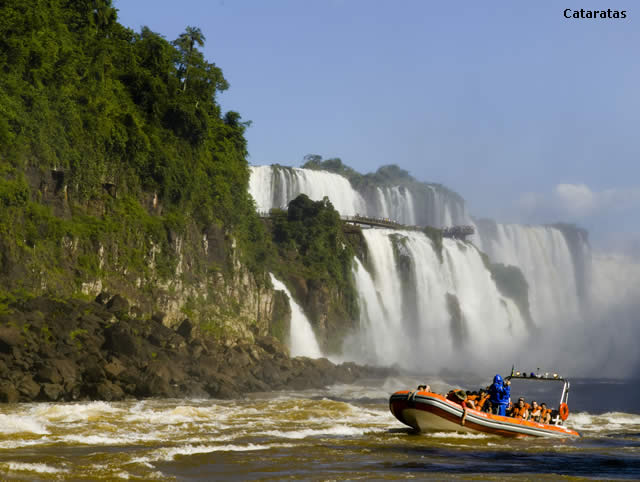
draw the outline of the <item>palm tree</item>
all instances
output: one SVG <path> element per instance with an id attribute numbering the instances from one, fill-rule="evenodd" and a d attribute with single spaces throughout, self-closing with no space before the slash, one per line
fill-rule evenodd
<path id="1" fill-rule="evenodd" d="M 182 57 L 182 69 L 184 74 L 183 91 L 187 90 L 186 89 L 189 68 L 191 64 L 191 57 L 196 45 L 203 47 L 206 39 L 200 28 L 188 26 L 184 32 L 173 42 L 180 52 Z"/>

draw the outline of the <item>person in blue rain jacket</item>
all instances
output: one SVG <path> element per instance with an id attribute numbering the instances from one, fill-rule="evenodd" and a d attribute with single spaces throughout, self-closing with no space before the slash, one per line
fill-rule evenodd
<path id="1" fill-rule="evenodd" d="M 496 374 L 492 384 L 489 389 L 490 397 L 490 401 L 494 409 L 494 413 L 499 415 L 506 416 L 506 410 L 510 397 L 510 381 L 504 381 L 500 375 Z"/>

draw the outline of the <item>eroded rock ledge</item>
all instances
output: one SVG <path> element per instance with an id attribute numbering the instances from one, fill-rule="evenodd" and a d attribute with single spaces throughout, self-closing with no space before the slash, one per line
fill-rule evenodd
<path id="1" fill-rule="evenodd" d="M 161 314 L 146 316 L 130 306 L 124 298 L 103 293 L 92 302 L 41 297 L 14 303 L 0 315 L 0 402 L 10 402 L 96 400 L 114 401 L 128 398 L 173 397 L 234 398 L 248 392 L 319 387 L 338 382 L 349 383 L 363 377 L 387 375 L 391 370 L 359 366 L 353 363 L 334 364 L 326 359 L 291 358 L 285 346 L 271 336 L 256 336 L 254 343 L 217 340 L 202 333 L 187 318 L 174 330 L 163 325 Z"/>

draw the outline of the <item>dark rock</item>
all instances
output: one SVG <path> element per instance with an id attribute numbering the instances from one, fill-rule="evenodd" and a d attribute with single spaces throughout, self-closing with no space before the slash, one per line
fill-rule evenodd
<path id="1" fill-rule="evenodd" d="M 55 367 L 48 365 L 40 368 L 36 373 L 35 380 L 41 383 L 58 384 L 62 382 L 63 378 Z"/>
<path id="2" fill-rule="evenodd" d="M 258 345 L 268 353 L 273 354 L 288 354 L 288 350 L 279 340 L 274 337 L 270 336 L 258 336 L 255 340 Z"/>
<path id="3" fill-rule="evenodd" d="M 14 347 L 18 347 L 22 343 L 22 338 L 20 330 L 18 328 L 10 326 L 4 326 L 0 328 L 0 352 L 5 353 L 12 353 Z"/>
<path id="4" fill-rule="evenodd" d="M 191 346 L 191 355 L 194 360 L 198 360 L 202 355 L 206 353 L 206 348 L 200 343 L 193 343 Z M 0 373 L 2 373 L 1 369 Z"/>
<path id="5" fill-rule="evenodd" d="M 156 324 L 150 334 L 148 335 L 147 340 L 152 344 L 159 347 L 164 347 L 168 345 L 171 338 L 176 334 L 171 329 L 161 324 Z"/>
<path id="6" fill-rule="evenodd" d="M 102 292 L 98 294 L 94 301 L 99 304 L 102 305 L 106 305 L 112 296 L 108 293 L 104 291 L 102 291 Z"/>
<path id="7" fill-rule="evenodd" d="M 93 357 L 90 357 L 84 365 L 83 376 L 83 381 L 90 383 L 98 383 L 102 382 L 105 378 L 105 373 L 101 363 Z"/>
<path id="8" fill-rule="evenodd" d="M 189 380 L 184 384 L 180 386 L 180 391 L 183 395 L 185 397 L 197 399 L 205 399 L 209 397 L 209 395 L 203 387 L 202 384 L 195 381 Z"/>
<path id="9" fill-rule="evenodd" d="M 192 322 L 188 319 L 184 319 L 179 326 L 176 331 L 179 334 L 184 338 L 188 340 L 192 337 L 193 326 Z"/>
<path id="10" fill-rule="evenodd" d="M 174 395 L 174 392 L 166 379 L 154 373 L 150 373 L 145 378 L 141 384 L 137 388 L 136 396 L 141 396 L 170 397 Z"/>
<path id="11" fill-rule="evenodd" d="M 42 358 L 55 358 L 56 354 L 56 351 L 51 343 L 42 343 L 39 348 L 38 355 Z"/>
<path id="12" fill-rule="evenodd" d="M 137 306 L 133 306 L 129 311 L 130 316 L 133 318 L 142 318 L 144 314 L 144 313 L 141 308 Z"/>
<path id="13" fill-rule="evenodd" d="M 162 324 L 166 315 L 165 313 L 161 312 L 156 312 L 152 314 L 151 320 L 157 323 Z"/>
<path id="14" fill-rule="evenodd" d="M 16 403 L 19 401 L 20 395 L 13 383 L 6 381 L 0 383 L 0 402 L 7 403 Z"/>
<path id="15" fill-rule="evenodd" d="M 62 386 L 58 384 L 44 383 L 41 390 L 39 398 L 48 401 L 56 401 L 60 399 L 62 394 L 64 390 Z"/>
<path id="16" fill-rule="evenodd" d="M 109 312 L 117 314 L 123 314 L 128 313 L 129 307 L 129 303 L 126 299 L 119 295 L 115 295 L 107 302 L 106 307 Z"/>
<path id="17" fill-rule="evenodd" d="M 63 379 L 65 384 L 73 384 L 77 382 L 78 376 L 78 368 L 76 364 L 70 360 L 66 359 L 53 359 L 48 361 L 48 363 L 51 367 L 56 369 Z"/>
<path id="18" fill-rule="evenodd" d="M 107 380 L 95 385 L 95 395 L 99 400 L 112 401 L 122 400 L 125 394 L 123 390 L 117 385 Z"/>
<path id="19" fill-rule="evenodd" d="M 29 401 L 35 400 L 39 394 L 41 389 L 40 385 L 36 383 L 30 375 L 25 375 L 19 383 L 17 389 L 21 396 L 25 399 Z"/>
<path id="20" fill-rule="evenodd" d="M 115 353 L 119 353 L 130 356 L 137 355 L 139 340 L 131 333 L 127 324 L 123 322 L 120 322 L 105 328 L 105 341 L 104 348 Z"/>
<path id="21" fill-rule="evenodd" d="M 235 371 L 249 366 L 251 363 L 251 358 L 241 347 L 237 347 L 232 350 L 229 350 L 225 355 L 225 359 L 227 367 Z"/>
<path id="22" fill-rule="evenodd" d="M 241 392 L 232 378 L 221 374 L 219 374 L 210 378 L 206 381 L 205 388 L 208 394 L 215 398 L 226 399 L 230 399 L 239 397 Z"/>
<path id="23" fill-rule="evenodd" d="M 257 378 L 263 381 L 274 388 L 279 387 L 283 385 L 286 379 L 285 374 L 276 363 L 272 360 L 267 359 L 256 369 L 256 373 Z"/>
<path id="24" fill-rule="evenodd" d="M 110 363 L 107 363 L 104 367 L 105 374 L 112 380 L 117 380 L 119 376 L 126 368 L 122 362 L 117 358 L 113 357 Z"/>
<path id="25" fill-rule="evenodd" d="M 120 383 L 130 386 L 135 387 L 127 391 L 131 392 L 131 393 L 135 391 L 137 386 L 142 384 L 143 376 L 139 369 L 131 365 L 125 365 L 125 370 L 120 374 L 118 379 Z"/>

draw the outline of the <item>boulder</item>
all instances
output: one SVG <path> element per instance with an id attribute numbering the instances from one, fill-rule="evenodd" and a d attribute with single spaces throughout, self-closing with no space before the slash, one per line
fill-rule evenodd
<path id="1" fill-rule="evenodd" d="M 40 392 L 41 388 L 39 384 L 34 381 L 30 375 L 25 375 L 19 383 L 17 389 L 22 399 L 29 401 L 35 400 L 38 396 Z"/>
<path id="2" fill-rule="evenodd" d="M 34 379 L 40 383 L 59 384 L 64 380 L 56 368 L 50 365 L 39 368 Z"/>
<path id="3" fill-rule="evenodd" d="M 281 370 L 277 363 L 270 359 L 265 359 L 262 364 L 256 367 L 255 368 L 254 374 L 257 378 L 273 388 L 278 388 L 284 385 L 287 378 L 286 373 Z"/>
<path id="4" fill-rule="evenodd" d="M 279 340 L 274 337 L 270 336 L 258 336 L 255 340 L 258 345 L 268 353 L 273 354 L 287 354 L 288 356 L 289 351 Z"/>
<path id="5" fill-rule="evenodd" d="M 208 378 L 205 383 L 205 389 L 209 395 L 215 398 L 226 399 L 238 398 L 240 395 L 240 391 L 234 380 L 230 377 L 220 374 Z"/>
<path id="6" fill-rule="evenodd" d="M 150 334 L 148 335 L 147 340 L 152 344 L 159 347 L 164 347 L 168 345 L 171 339 L 176 334 L 171 329 L 161 324 L 155 324 Z"/>
<path id="7" fill-rule="evenodd" d="M 119 322 L 110 326 L 105 329 L 105 339 L 104 348 L 113 352 L 131 356 L 135 356 L 138 351 L 139 340 L 133 335 L 131 333 L 128 325 L 123 322 Z"/>
<path id="8" fill-rule="evenodd" d="M 6 381 L 0 383 L 0 402 L 7 403 L 16 403 L 19 401 L 20 395 L 14 384 L 10 382 Z"/>
<path id="9" fill-rule="evenodd" d="M 129 303 L 126 299 L 121 296 L 116 294 L 107 302 L 106 307 L 109 312 L 117 314 L 123 314 L 128 313 L 129 309 Z"/>
<path id="10" fill-rule="evenodd" d="M 239 346 L 238 346 L 232 350 L 229 350 L 225 355 L 224 360 L 227 366 L 224 371 L 228 371 L 226 368 L 229 368 L 234 371 L 237 371 L 247 367 L 251 364 L 251 359 L 249 355 Z"/>
<path id="11" fill-rule="evenodd" d="M 76 382 L 78 378 L 78 368 L 76 364 L 72 361 L 68 359 L 49 359 L 48 363 L 50 367 L 56 369 L 62 378 L 65 384 L 69 383 L 72 384 Z"/>
<path id="12" fill-rule="evenodd" d="M 0 329 L 0 352 L 5 353 L 12 353 L 13 349 L 19 347 L 21 343 L 22 339 L 21 332 L 17 327 L 9 326 L 2 326 Z"/>
<path id="13" fill-rule="evenodd" d="M 193 323 L 188 319 L 184 319 L 178 327 L 176 331 L 177 333 L 187 340 L 191 339 L 193 330 L 194 328 Z"/>
<path id="14" fill-rule="evenodd" d="M 164 318 L 165 320 L 166 314 L 163 312 L 156 312 L 152 314 L 151 320 L 159 324 L 163 324 Z"/>
<path id="15" fill-rule="evenodd" d="M 58 384 L 48 383 L 43 383 L 39 398 L 42 400 L 51 401 L 56 401 L 60 399 L 62 394 L 63 394 L 64 390 L 62 386 Z"/>
<path id="16" fill-rule="evenodd" d="M 108 293 L 104 291 L 101 291 L 97 296 L 94 301 L 99 304 L 102 305 L 106 305 L 112 296 Z"/>
<path id="17" fill-rule="evenodd" d="M 89 357 L 86 361 L 84 365 L 83 378 L 84 381 L 90 383 L 99 383 L 105 380 L 105 372 L 103 368 L 103 364 L 98 361 L 95 357 Z"/>
<path id="18" fill-rule="evenodd" d="M 126 368 L 122 362 L 116 357 L 112 357 L 111 362 L 104 365 L 104 369 L 106 376 L 112 380 L 117 380 L 119 376 Z"/>
<path id="19" fill-rule="evenodd" d="M 117 385 L 108 380 L 103 381 L 95 386 L 95 395 L 99 400 L 112 401 L 122 400 L 124 397 L 124 391 Z"/>

